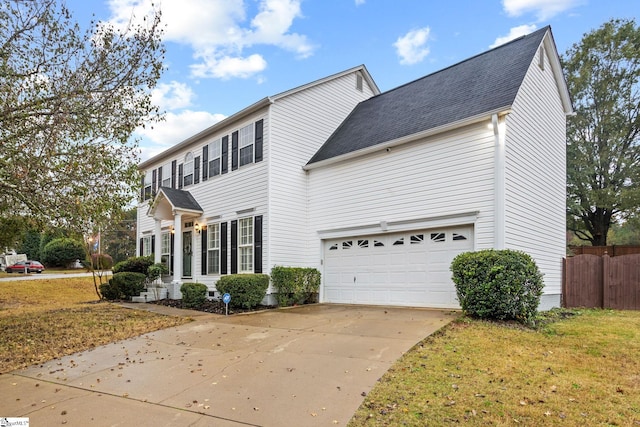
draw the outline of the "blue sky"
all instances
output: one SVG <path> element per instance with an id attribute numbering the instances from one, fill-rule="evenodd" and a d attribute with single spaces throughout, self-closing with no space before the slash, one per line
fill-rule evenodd
<path id="1" fill-rule="evenodd" d="M 154 100 L 166 113 L 166 120 L 139 134 L 142 159 L 146 159 L 229 116 L 260 99 L 361 64 L 365 64 L 381 91 L 385 91 L 456 63 L 519 36 L 551 24 L 559 54 L 563 54 L 586 33 L 612 18 L 634 18 L 640 15 L 640 2 L 634 0 L 282 0 L 154 0 L 161 7 L 165 26 L 166 70 L 154 95 Z M 150 11 L 152 0 L 67 0 L 67 5 L 81 24 L 87 24 L 93 15 L 100 20 L 121 24 L 133 17 L 140 18 Z"/>

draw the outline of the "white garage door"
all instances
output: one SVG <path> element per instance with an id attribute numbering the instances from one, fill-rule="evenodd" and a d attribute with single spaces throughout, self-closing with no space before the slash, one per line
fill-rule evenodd
<path id="1" fill-rule="evenodd" d="M 323 301 L 337 303 L 439 307 L 451 308 L 459 307 L 453 282 L 451 280 L 450 263 L 456 255 L 463 252 L 473 250 L 473 226 L 423 230 L 419 231 L 324 240 L 324 256 Z"/>

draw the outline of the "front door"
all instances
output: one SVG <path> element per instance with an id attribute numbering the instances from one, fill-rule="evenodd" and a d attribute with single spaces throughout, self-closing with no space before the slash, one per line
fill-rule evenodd
<path id="1" fill-rule="evenodd" d="M 192 237 L 192 231 L 185 231 L 182 236 L 183 248 L 183 255 L 182 278 L 192 278 L 192 269 L 193 253 L 192 244 L 193 246 Z"/>

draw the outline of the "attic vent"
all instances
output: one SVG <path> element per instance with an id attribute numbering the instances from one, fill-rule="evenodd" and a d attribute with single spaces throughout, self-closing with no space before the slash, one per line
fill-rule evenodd
<path id="1" fill-rule="evenodd" d="M 545 51 L 543 46 L 542 45 L 539 49 L 539 60 L 538 65 L 540 68 L 540 69 L 544 71 L 545 55 Z"/>
<path id="2" fill-rule="evenodd" d="M 361 74 L 357 72 L 356 77 L 356 89 L 360 91 L 361 93 L 363 90 L 363 78 Z"/>

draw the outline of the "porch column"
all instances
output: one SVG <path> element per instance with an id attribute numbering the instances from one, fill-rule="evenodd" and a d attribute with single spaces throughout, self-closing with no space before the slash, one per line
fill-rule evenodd
<path id="1" fill-rule="evenodd" d="M 159 219 L 155 219 L 155 223 L 154 232 L 155 239 L 154 262 L 156 264 L 161 262 L 162 241 L 161 220 Z"/>
<path id="2" fill-rule="evenodd" d="M 183 255 L 182 232 L 182 214 L 174 211 L 174 250 L 173 273 L 173 283 L 180 282 L 182 277 L 182 267 L 183 269 L 182 260 Z"/>

